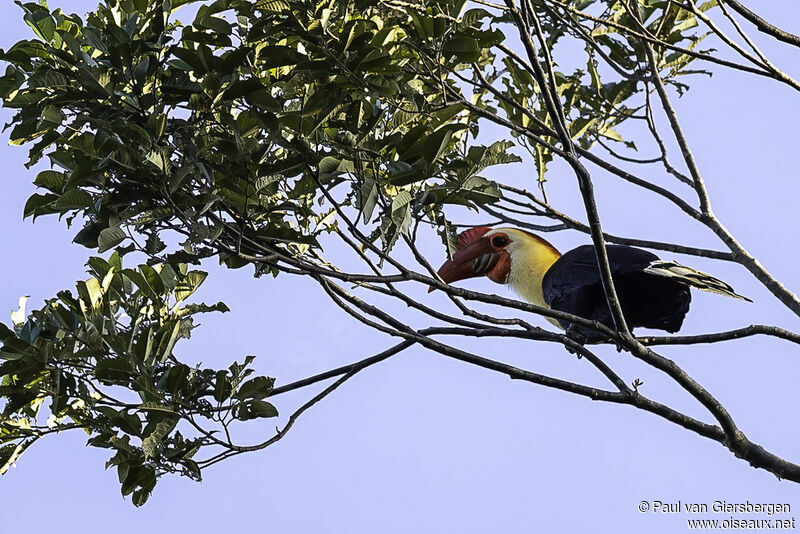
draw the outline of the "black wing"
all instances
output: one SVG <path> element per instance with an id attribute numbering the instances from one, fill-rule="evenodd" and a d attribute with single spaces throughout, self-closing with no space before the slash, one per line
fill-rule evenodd
<path id="1" fill-rule="evenodd" d="M 544 276 L 542 284 L 545 301 L 552 307 L 554 301 L 559 301 L 583 287 L 602 284 L 599 268 L 594 247 L 590 245 L 584 245 L 571 250 L 560 257 L 551 267 Z M 660 259 L 654 254 L 644 250 L 622 245 L 606 245 L 610 268 L 613 276 L 644 270 L 651 262 Z"/>
<path id="2" fill-rule="evenodd" d="M 659 258 L 651 252 L 623 245 L 606 245 L 610 267 L 627 322 L 631 328 L 638 326 L 664 329 L 672 332 L 678 330 L 689 307 L 690 295 L 688 286 L 677 281 L 642 272 L 648 265 Z M 595 320 L 613 328 L 613 322 L 602 287 L 602 282 L 594 248 L 591 244 L 575 248 L 561 256 L 546 273 L 542 283 L 544 299 L 551 308 Z M 562 326 L 568 328 L 570 324 L 562 321 Z M 594 339 L 598 335 L 588 335 Z"/>

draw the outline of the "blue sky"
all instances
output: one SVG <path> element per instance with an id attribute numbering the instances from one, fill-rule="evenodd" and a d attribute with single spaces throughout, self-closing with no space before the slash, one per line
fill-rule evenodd
<path id="1" fill-rule="evenodd" d="M 506 378 L 415 348 L 366 371 L 307 413 L 284 440 L 264 451 L 235 458 L 206 471 L 203 483 L 163 477 L 148 505 L 138 510 L 121 497 L 115 471 L 102 469 L 109 453 L 85 446 L 86 435 L 75 433 L 48 438 L 26 453 L 18 465 L 0 480 L 4 531 L 20 533 L 182 531 L 217 532 L 222 529 L 360 533 L 419 532 L 485 533 L 490 532 L 682 532 L 688 515 L 639 513 L 640 500 L 710 504 L 717 500 L 792 504 L 793 513 L 781 517 L 800 516 L 800 486 L 751 468 L 719 445 L 631 407 L 606 405 Z M 675 103 L 707 183 L 716 213 L 748 249 L 790 289 L 800 290 L 796 229 L 798 186 L 800 94 L 768 80 L 717 70 L 712 78 L 693 77 L 691 90 Z M 233 312 L 209 317 L 181 349 L 180 358 L 221 368 L 249 353 L 257 355 L 256 368 L 284 383 L 378 352 L 394 343 L 347 318 L 319 292 L 314 281 L 288 277 L 253 279 L 248 270 L 226 271 L 207 264 L 212 275 L 199 293 L 207 301 L 225 300 Z M 724 403 L 748 437 L 790 460 L 800 461 L 800 431 L 795 408 L 799 403 L 800 350 L 785 342 L 752 338 L 740 342 L 663 350 Z M 1 266 L 0 311 L 6 322 L 20 295 L 31 295 L 31 308 L 84 276 L 87 250 L 69 243 L 75 233 L 54 219 L 22 220 L 22 209 L 35 173 L 24 168 L 25 149 L 7 146 L 7 134 L 0 147 L 3 176 L 0 215 L 6 252 Z M 697 246 L 720 247 L 710 232 L 681 218 L 678 211 L 597 171 L 594 175 L 605 230 L 615 234 L 662 240 L 679 239 Z M 695 294 L 684 331 L 698 333 L 759 323 L 778 324 L 798 331 L 798 321 L 740 267 L 691 257 L 677 259 L 730 281 L 738 291 L 756 301 L 752 305 L 709 294 Z M 479 340 L 461 345 L 537 372 L 601 384 L 586 364 L 553 345 Z M 607 347 L 598 351 L 630 381 L 642 377 L 647 394 L 710 421 L 689 398 L 663 379 Z M 554 204 L 575 215 L 581 212 L 573 175 L 555 164 L 549 178 Z M 17 6 L 5 1 L 0 9 L 1 48 L 30 35 Z M 770 2 L 761 14 L 800 34 L 800 5 L 787 0 Z M 780 46 L 765 46 L 774 62 L 797 75 L 800 51 Z M 266 439 L 274 430 L 274 420 L 247 424 L 242 440 Z M 566 250 L 589 239 L 578 233 L 547 236 L 559 249 Z M 445 255 L 434 235 L 418 244 L 433 264 Z M 511 292 L 486 280 L 472 280 L 464 285 L 508 296 Z M 310 395 L 305 392 L 276 402 L 284 415 Z M 81 13 L 95 4 L 86 0 L 50 1 Z M 408 290 L 433 304 L 443 304 L 444 297 L 414 286 Z M 530 165 L 497 170 L 523 180 L 532 175 Z M 728 518 L 711 514 L 699 518 Z"/>

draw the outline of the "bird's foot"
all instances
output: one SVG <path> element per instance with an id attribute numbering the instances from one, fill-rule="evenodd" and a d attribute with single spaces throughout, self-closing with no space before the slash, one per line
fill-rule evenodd
<path id="1" fill-rule="evenodd" d="M 577 344 L 582 346 L 585 345 L 588 340 L 588 337 L 585 333 L 581 332 L 580 328 L 573 324 L 568 327 L 565 332 L 566 337 Z M 578 359 L 582 357 L 582 355 L 568 345 L 567 344 L 566 349 L 570 354 L 577 354 Z"/>
<path id="2" fill-rule="evenodd" d="M 623 352 L 624 348 L 622 343 L 617 341 L 618 342 L 614 342 L 617 352 L 619 353 Z M 631 331 L 631 337 L 635 338 L 636 336 Z"/>

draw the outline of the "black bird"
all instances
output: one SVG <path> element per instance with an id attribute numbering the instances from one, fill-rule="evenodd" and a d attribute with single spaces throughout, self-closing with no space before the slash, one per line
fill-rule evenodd
<path id="1" fill-rule="evenodd" d="M 439 269 L 438 274 L 446 283 L 484 275 L 495 282 L 509 285 L 529 302 L 597 321 L 613 329 L 614 323 L 603 289 L 600 272 L 593 245 L 583 245 L 561 255 L 550 243 L 538 236 L 519 229 L 476 227 L 460 234 L 456 254 Z M 665 330 L 674 333 L 680 329 L 691 302 L 691 287 L 752 302 L 735 292 L 730 285 L 710 275 L 670 261 L 663 261 L 651 252 L 624 245 L 606 245 L 609 262 L 617 293 L 629 328 L 642 327 Z M 550 319 L 553 323 L 565 329 L 581 341 L 600 341 L 605 337 L 594 331 L 563 321 Z"/>

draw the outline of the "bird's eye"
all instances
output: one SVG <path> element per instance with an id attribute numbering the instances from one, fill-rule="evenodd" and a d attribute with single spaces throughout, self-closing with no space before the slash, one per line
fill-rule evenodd
<path id="1" fill-rule="evenodd" d="M 498 235 L 498 236 L 493 237 L 491 241 L 492 245 L 497 248 L 502 248 L 508 245 L 509 241 L 507 237 L 502 235 Z"/>

